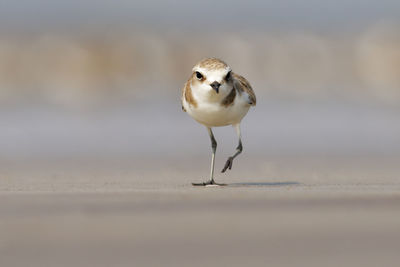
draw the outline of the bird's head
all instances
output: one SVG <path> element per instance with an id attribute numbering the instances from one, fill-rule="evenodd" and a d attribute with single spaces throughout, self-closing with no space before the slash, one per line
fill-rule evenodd
<path id="1" fill-rule="evenodd" d="M 226 63 L 221 60 L 214 58 L 208 58 L 203 60 L 198 63 L 193 67 L 192 80 L 192 86 L 197 87 L 195 88 L 204 92 L 208 92 L 211 94 L 216 95 L 220 94 L 221 96 L 225 95 L 231 91 L 233 85 L 231 77 L 231 69 Z"/>

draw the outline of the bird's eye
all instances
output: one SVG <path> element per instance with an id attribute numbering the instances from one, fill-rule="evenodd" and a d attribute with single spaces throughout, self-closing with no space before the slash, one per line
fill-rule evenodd
<path id="1" fill-rule="evenodd" d="M 196 72 L 196 75 L 197 79 L 201 80 L 202 78 L 203 80 L 203 76 L 200 72 Z"/>
<path id="2" fill-rule="evenodd" d="M 225 77 L 225 80 L 229 80 L 231 76 L 231 71 L 229 71 Z"/>

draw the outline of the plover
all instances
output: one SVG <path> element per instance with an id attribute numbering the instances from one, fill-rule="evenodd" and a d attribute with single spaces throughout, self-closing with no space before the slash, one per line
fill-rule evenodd
<path id="1" fill-rule="evenodd" d="M 233 72 L 229 66 L 220 59 L 212 58 L 203 59 L 193 67 L 192 74 L 183 87 L 181 99 L 183 112 L 184 110 L 194 119 L 198 122 L 204 125 L 207 129 L 211 140 L 212 154 L 210 176 L 208 182 L 198 183 L 191 183 L 195 186 L 218 185 L 225 185 L 214 182 L 214 172 L 215 156 L 217 144 L 212 131 L 212 127 L 217 127 L 231 125 L 235 128 L 239 140 L 235 153 L 226 160 L 222 173 L 232 168 L 233 160 L 241 153 L 243 148 L 241 138 L 240 122 L 247 113 L 250 107 L 256 105 L 256 96 L 249 82 L 243 77 Z"/>

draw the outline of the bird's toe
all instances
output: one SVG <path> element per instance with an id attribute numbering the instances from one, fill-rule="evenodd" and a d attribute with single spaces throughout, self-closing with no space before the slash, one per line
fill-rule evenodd
<path id="1" fill-rule="evenodd" d="M 225 164 L 225 165 L 222 171 L 220 172 L 224 173 L 228 168 L 231 169 L 232 167 L 233 162 L 233 158 L 231 157 L 229 157 Z"/>

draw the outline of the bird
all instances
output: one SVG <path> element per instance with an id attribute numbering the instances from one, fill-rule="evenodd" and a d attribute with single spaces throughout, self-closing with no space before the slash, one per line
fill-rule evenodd
<path id="1" fill-rule="evenodd" d="M 192 183 L 193 186 L 222 186 L 227 184 L 215 183 L 214 174 L 215 156 L 217 147 L 217 143 L 212 130 L 213 127 L 219 127 L 231 125 L 235 128 L 238 139 L 238 145 L 234 154 L 228 158 L 221 172 L 224 173 L 227 169 L 231 169 L 233 164 L 233 160 L 242 152 L 243 148 L 241 137 L 241 132 L 240 123 L 251 107 L 256 105 L 256 96 L 249 82 L 242 76 L 233 72 L 230 66 L 220 59 L 216 58 L 205 58 L 197 63 L 192 69 L 192 72 L 190 77 L 182 88 L 181 97 L 182 110 L 189 114 L 194 120 L 206 127 L 211 141 L 211 147 L 212 149 L 210 175 L 208 181 L 199 183 Z"/>

